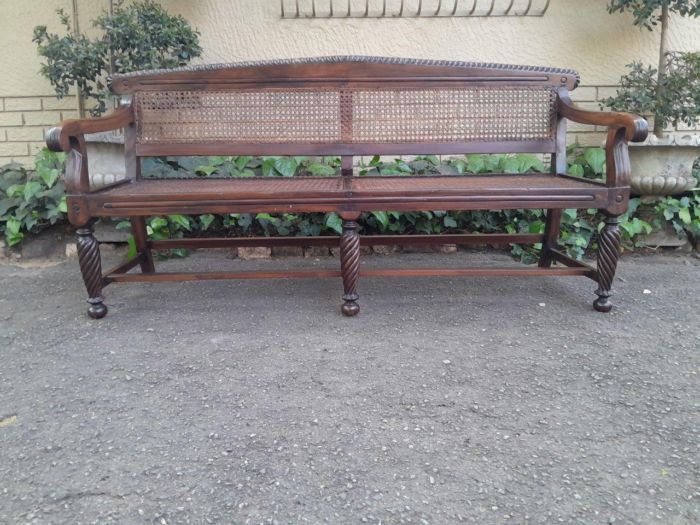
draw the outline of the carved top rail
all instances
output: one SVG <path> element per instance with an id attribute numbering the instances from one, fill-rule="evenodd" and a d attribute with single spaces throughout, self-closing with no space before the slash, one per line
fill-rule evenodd
<path id="1" fill-rule="evenodd" d="M 569 69 L 485 63 L 363 56 L 332 56 L 325 57 L 193 66 L 175 69 L 154 70 L 115 75 L 109 83 L 114 94 L 125 95 L 140 91 L 179 90 L 211 90 L 266 86 L 286 86 L 329 85 L 336 86 L 368 83 L 413 85 L 424 86 L 430 83 L 445 83 L 479 85 L 543 85 L 573 89 L 578 85 L 579 77 L 576 71 Z"/>

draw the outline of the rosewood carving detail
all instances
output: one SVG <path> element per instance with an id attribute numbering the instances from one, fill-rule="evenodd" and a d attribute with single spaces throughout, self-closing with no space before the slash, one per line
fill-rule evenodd
<path id="1" fill-rule="evenodd" d="M 90 223 L 88 226 L 76 229 L 78 258 L 82 275 L 88 294 L 88 298 L 87 302 L 89 303 L 88 314 L 91 318 L 98 319 L 104 317 L 107 313 L 107 308 L 103 303 L 102 291 L 103 285 L 99 245 L 93 234 L 93 227 Z"/>
<path id="2" fill-rule="evenodd" d="M 594 307 L 597 311 L 604 312 L 609 312 L 613 306 L 610 300 L 612 285 L 618 261 L 621 236 L 619 226 L 619 217 L 615 216 L 608 216 L 605 221 L 605 225 L 599 236 L 598 243 L 597 269 L 599 286 L 595 293 L 598 297 L 594 302 Z"/>
<path id="3" fill-rule="evenodd" d="M 341 269 L 344 288 L 343 303 L 341 310 L 344 315 L 349 316 L 353 316 L 359 313 L 357 286 L 360 268 L 360 247 L 359 224 L 355 221 L 347 220 L 343 222 L 343 232 L 340 239 L 340 247 Z"/>

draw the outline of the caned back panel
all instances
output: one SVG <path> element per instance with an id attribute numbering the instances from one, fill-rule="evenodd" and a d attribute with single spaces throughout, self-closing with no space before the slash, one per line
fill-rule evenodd
<path id="1" fill-rule="evenodd" d="M 178 144 L 192 148 L 207 144 L 209 153 L 218 149 L 225 154 L 228 145 L 266 145 L 287 145 L 287 151 L 304 151 L 310 145 L 327 145 L 324 151 L 331 152 L 334 146 L 346 146 L 337 154 L 347 153 L 347 148 L 356 153 L 372 153 L 372 145 L 404 145 L 401 152 L 407 152 L 413 144 L 417 153 L 429 153 L 431 145 L 450 145 L 450 150 L 458 151 L 461 144 L 470 144 L 469 151 L 479 151 L 479 144 L 510 143 L 521 151 L 535 150 L 546 151 L 553 149 L 556 120 L 556 91 L 551 85 L 495 86 L 378 87 L 364 85 L 357 87 L 279 87 L 226 90 L 166 90 L 138 91 L 133 94 L 137 128 L 137 151 L 141 148 L 158 155 L 159 145 L 169 151 Z"/>

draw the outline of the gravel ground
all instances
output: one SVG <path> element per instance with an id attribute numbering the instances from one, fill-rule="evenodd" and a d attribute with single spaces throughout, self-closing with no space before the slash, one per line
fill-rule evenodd
<path id="1" fill-rule="evenodd" d="M 339 315 L 341 288 L 339 280 L 255 281 L 112 285 L 105 291 L 110 314 L 100 322 L 85 317 L 84 292 L 75 260 L 45 267 L 0 266 L 0 524 L 358 523 L 385 524 L 593 523 L 691 524 L 700 522 L 698 374 L 700 261 L 689 256 L 624 257 L 614 298 L 618 308 L 607 315 L 592 311 L 594 283 L 582 278 L 361 279 L 361 315 L 350 320 Z M 226 259 L 220 253 L 164 263 L 172 268 L 336 265 L 334 260 L 243 261 Z M 451 256 L 409 255 L 365 258 L 367 265 L 486 263 L 502 254 L 459 253 Z"/>

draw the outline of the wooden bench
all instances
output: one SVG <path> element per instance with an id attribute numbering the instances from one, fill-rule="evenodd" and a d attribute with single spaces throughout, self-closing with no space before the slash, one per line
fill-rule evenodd
<path id="1" fill-rule="evenodd" d="M 647 137 L 647 121 L 630 114 L 582 110 L 573 105 L 568 95 L 580 81 L 573 70 L 488 64 L 365 57 L 330 57 L 326 58 L 195 67 L 117 75 L 111 81 L 111 90 L 125 101 L 119 109 L 102 118 L 65 121 L 48 133 L 48 148 L 67 152 L 66 180 L 69 221 L 77 227 L 79 264 L 88 293 L 89 315 L 98 319 L 106 314 L 102 288 L 114 282 L 305 277 L 342 277 L 344 288 L 342 311 L 347 316 L 358 314 L 358 276 L 420 276 L 583 275 L 597 282 L 595 310 L 610 311 L 610 295 L 620 244 L 618 218 L 628 207 L 630 170 L 626 143 Z M 299 238 L 229 238 L 148 240 L 144 218 L 156 214 L 337 212 L 343 220 L 343 235 Z M 534 208 L 548 209 L 545 234 L 518 235 L 360 236 L 357 220 L 364 211 L 470 210 Z M 151 250 L 252 245 L 340 245 L 340 270 L 165 273 L 156 271 Z M 156 180 L 141 177 L 141 158 L 176 155 L 277 155 L 342 156 L 341 176 L 322 177 Z M 441 269 L 360 269 L 360 244 L 444 243 L 462 244 L 483 243 L 543 243 L 538 267 Z M 544 154 L 551 158 L 551 173 L 399 177 L 353 175 L 354 156 L 521 152 Z M 566 121 L 607 127 L 607 178 L 603 183 L 566 175 Z M 596 208 L 604 211 L 607 219 L 598 239 L 597 267 L 573 260 L 556 249 L 562 211 L 567 208 Z M 84 134 L 124 128 L 127 181 L 98 189 L 90 188 Z M 130 217 L 138 255 L 103 274 L 92 224 L 98 217 Z M 128 273 L 139 265 L 141 273 Z"/>

